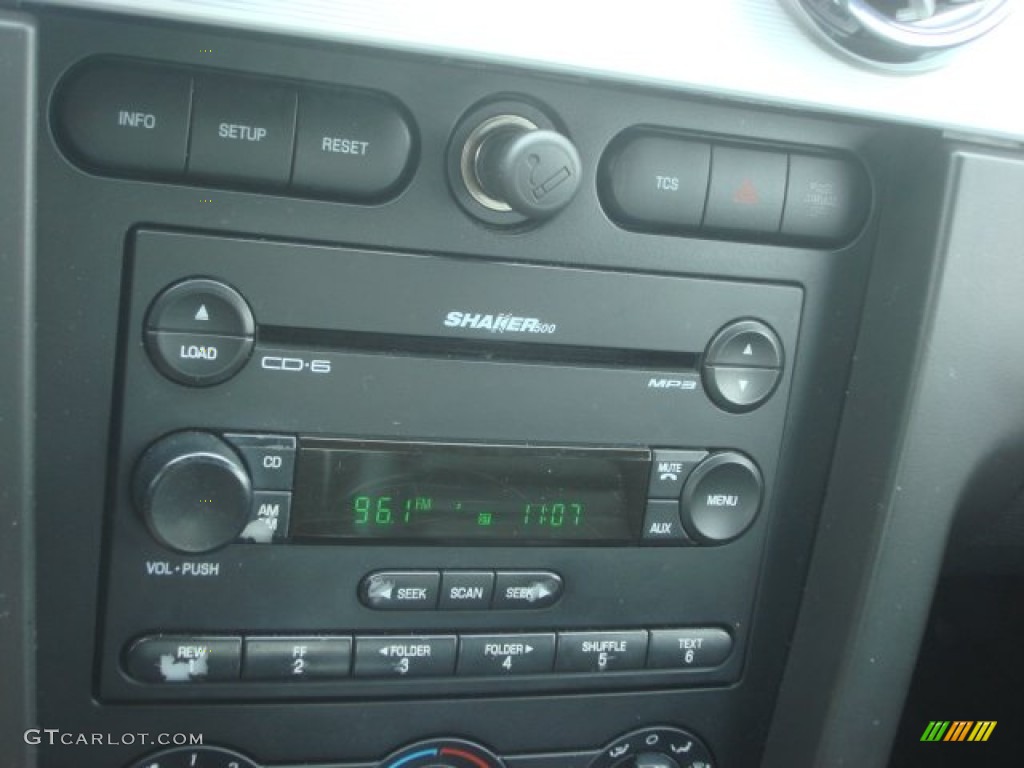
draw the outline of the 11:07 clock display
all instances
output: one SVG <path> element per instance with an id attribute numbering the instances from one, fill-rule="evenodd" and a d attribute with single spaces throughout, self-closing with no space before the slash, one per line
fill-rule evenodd
<path id="1" fill-rule="evenodd" d="M 524 448 L 519 446 L 399 445 L 363 443 L 372 450 L 305 448 L 300 452 L 296 501 L 290 528 L 292 537 L 404 542 L 431 541 L 484 543 L 611 543 L 629 540 L 635 535 L 636 501 L 645 481 L 646 460 L 641 451 Z"/>

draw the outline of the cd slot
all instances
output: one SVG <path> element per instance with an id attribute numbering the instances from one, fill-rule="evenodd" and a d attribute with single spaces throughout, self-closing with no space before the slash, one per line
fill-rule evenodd
<path id="1" fill-rule="evenodd" d="M 604 367 L 618 367 L 649 370 L 681 371 L 696 370 L 700 355 L 696 353 L 676 352 L 538 343 L 506 340 L 496 333 L 485 339 L 419 336 L 348 331 L 292 328 L 279 326 L 260 326 L 260 341 L 266 344 L 295 346 L 308 350 L 323 349 L 415 357 L 503 362 Z"/>

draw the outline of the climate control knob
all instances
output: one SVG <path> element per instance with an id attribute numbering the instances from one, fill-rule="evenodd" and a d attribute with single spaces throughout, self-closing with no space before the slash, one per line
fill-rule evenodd
<path id="1" fill-rule="evenodd" d="M 163 545 L 182 553 L 199 553 L 211 551 L 236 539 L 248 521 L 252 500 L 252 486 L 242 458 L 224 441 L 208 432 L 188 431 L 169 435 L 152 444 L 137 463 L 133 480 L 134 501 L 150 532 Z"/>
<path id="2" fill-rule="evenodd" d="M 650 727 L 623 735 L 606 746 L 588 768 L 713 768 L 714 762 L 709 749 L 698 737 L 684 730 L 672 727 Z"/>
<path id="3" fill-rule="evenodd" d="M 381 763 L 381 768 L 504 768 L 502 761 L 495 755 L 483 747 L 474 743 L 458 739 L 443 738 L 420 742 L 406 747 L 391 755 Z"/>
<path id="4" fill-rule="evenodd" d="M 217 747 L 185 747 L 166 750 L 148 756 L 131 764 L 129 768 L 260 768 L 255 763 L 245 756 L 233 751 Z"/>

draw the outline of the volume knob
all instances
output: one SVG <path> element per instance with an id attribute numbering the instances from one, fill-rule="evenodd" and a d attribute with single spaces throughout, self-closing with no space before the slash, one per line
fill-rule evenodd
<path id="1" fill-rule="evenodd" d="M 242 459 L 227 443 L 212 434 L 196 431 L 176 433 L 162 438 L 150 446 L 138 461 L 133 480 L 133 493 L 136 506 L 155 539 L 165 546 L 183 553 L 199 553 L 211 551 L 236 539 L 248 521 L 252 499 L 251 482 Z"/>

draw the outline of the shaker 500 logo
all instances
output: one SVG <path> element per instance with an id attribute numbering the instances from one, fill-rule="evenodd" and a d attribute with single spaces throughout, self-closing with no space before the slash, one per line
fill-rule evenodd
<path id="1" fill-rule="evenodd" d="M 452 311 L 447 314 L 444 321 L 445 326 L 451 328 L 468 328 L 476 330 L 485 330 L 493 333 L 554 334 L 558 326 L 553 323 L 545 323 L 535 317 L 525 317 L 508 314 L 481 314 L 456 311 Z"/>

